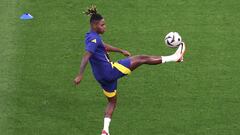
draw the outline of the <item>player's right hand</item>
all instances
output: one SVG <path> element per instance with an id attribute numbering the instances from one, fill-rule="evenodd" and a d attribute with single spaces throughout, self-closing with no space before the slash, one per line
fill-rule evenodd
<path id="1" fill-rule="evenodd" d="M 123 50 L 121 51 L 123 55 L 128 57 L 131 56 L 131 53 L 125 50 Z"/>
<path id="2" fill-rule="evenodd" d="M 78 75 L 74 80 L 74 83 L 77 85 L 80 83 L 83 77 L 82 75 Z"/>

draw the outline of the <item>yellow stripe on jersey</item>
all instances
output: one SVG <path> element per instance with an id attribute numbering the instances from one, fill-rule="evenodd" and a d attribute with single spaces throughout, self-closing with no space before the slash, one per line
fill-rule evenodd
<path id="1" fill-rule="evenodd" d="M 124 74 L 130 74 L 131 72 L 132 71 L 128 68 L 122 65 L 117 62 L 113 63 L 111 63 L 113 67 L 117 68 L 118 70 Z"/>
<path id="2" fill-rule="evenodd" d="M 105 90 L 103 90 L 104 95 L 109 98 L 111 98 L 115 96 L 117 92 L 115 89 L 114 92 L 108 92 Z"/>

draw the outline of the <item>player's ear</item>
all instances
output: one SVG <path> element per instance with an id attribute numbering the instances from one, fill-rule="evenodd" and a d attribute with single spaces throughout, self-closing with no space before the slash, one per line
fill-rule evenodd
<path id="1" fill-rule="evenodd" d="M 97 22 L 93 22 L 92 25 L 92 26 L 95 30 L 97 27 Z"/>

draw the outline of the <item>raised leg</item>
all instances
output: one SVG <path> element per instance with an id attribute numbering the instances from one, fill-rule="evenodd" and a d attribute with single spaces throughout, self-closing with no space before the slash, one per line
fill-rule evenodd
<path id="1" fill-rule="evenodd" d="M 138 67 L 143 64 L 147 64 L 152 65 L 161 64 L 162 62 L 162 57 L 160 56 L 156 56 L 140 55 L 136 55 L 138 56 L 134 56 L 130 57 L 131 64 L 130 69 L 132 71 Z"/>
<path id="2" fill-rule="evenodd" d="M 175 53 L 171 55 L 167 56 L 156 56 L 142 55 L 134 56 L 130 57 L 131 64 L 130 66 L 130 70 L 132 71 L 134 70 L 141 65 L 144 64 L 154 65 L 168 62 L 182 62 L 183 60 L 183 56 L 185 52 L 185 44 L 183 41 L 179 46 Z"/>

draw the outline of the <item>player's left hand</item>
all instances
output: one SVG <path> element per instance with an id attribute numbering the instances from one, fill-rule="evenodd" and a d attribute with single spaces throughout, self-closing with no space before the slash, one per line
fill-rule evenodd
<path id="1" fill-rule="evenodd" d="M 74 80 L 75 85 L 78 85 L 81 81 L 83 77 L 82 75 L 78 75 Z"/>
<path id="2" fill-rule="evenodd" d="M 131 56 L 131 53 L 125 50 L 123 50 L 121 51 L 124 56 Z"/>

